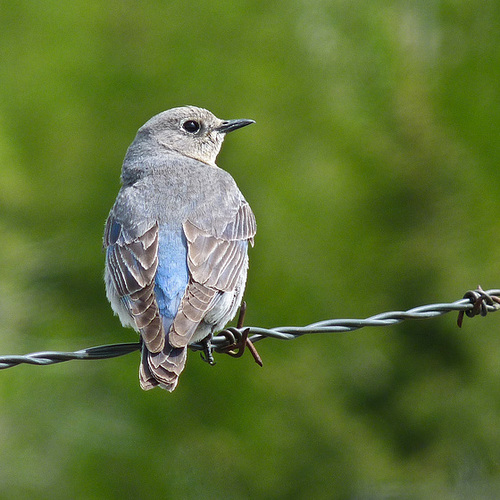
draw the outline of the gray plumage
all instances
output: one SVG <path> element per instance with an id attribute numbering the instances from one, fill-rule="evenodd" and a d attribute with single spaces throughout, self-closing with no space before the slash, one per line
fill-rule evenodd
<path id="1" fill-rule="evenodd" d="M 121 176 L 122 186 L 107 220 L 104 237 L 106 252 L 105 278 L 107 297 L 123 325 L 130 326 L 140 332 L 143 343 L 140 377 L 141 387 L 146 390 L 158 385 L 170 391 L 176 387 L 179 376 L 185 365 L 188 345 L 206 338 L 222 328 L 234 317 L 241 302 L 246 280 L 248 264 L 247 249 L 256 232 L 255 217 L 231 175 L 214 164 L 226 133 L 249 124 L 252 120 L 220 120 L 207 110 L 190 106 L 168 110 L 153 117 L 139 130 L 125 157 Z"/>

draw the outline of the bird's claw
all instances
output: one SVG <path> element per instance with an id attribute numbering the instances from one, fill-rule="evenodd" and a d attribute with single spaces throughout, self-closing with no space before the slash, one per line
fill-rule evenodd
<path id="1" fill-rule="evenodd" d="M 203 350 L 200 354 L 202 360 L 213 366 L 216 364 L 213 354 L 213 347 L 211 341 L 211 335 L 209 335 L 205 338 L 201 342 L 203 346 Z"/>

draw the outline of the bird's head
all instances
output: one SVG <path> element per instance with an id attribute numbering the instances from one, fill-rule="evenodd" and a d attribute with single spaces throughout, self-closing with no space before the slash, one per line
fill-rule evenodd
<path id="1" fill-rule="evenodd" d="M 215 165 L 216 158 L 221 148 L 224 138 L 227 133 L 255 122 L 248 119 L 222 120 L 218 118 L 209 111 L 205 109 L 192 106 L 186 106 L 171 109 L 158 114 L 152 118 L 139 129 L 136 140 L 154 140 L 160 147 L 200 161 L 209 165 Z"/>

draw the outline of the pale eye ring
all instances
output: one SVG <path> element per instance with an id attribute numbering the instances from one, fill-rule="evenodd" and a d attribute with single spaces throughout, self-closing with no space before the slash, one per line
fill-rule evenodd
<path id="1" fill-rule="evenodd" d="M 197 133 L 200 130 L 201 126 L 199 122 L 194 120 L 187 120 L 182 124 L 182 128 L 187 132 L 193 134 Z"/>

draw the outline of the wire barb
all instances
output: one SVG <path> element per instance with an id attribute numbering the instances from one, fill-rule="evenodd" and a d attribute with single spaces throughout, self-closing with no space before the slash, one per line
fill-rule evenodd
<path id="1" fill-rule="evenodd" d="M 479 314 L 485 317 L 488 311 L 500 309 L 500 298 L 494 295 L 489 292 L 485 292 L 479 284 L 476 290 L 470 290 L 464 295 L 464 299 L 469 299 L 472 304 L 472 308 L 458 313 L 457 324 L 459 328 L 462 326 L 464 313 L 471 318 Z"/>
<path id="2" fill-rule="evenodd" d="M 441 303 L 421 306 L 405 311 L 395 311 L 378 314 L 365 319 L 336 319 L 321 321 L 302 327 L 279 327 L 268 329 L 257 327 L 243 327 L 242 314 L 237 327 L 227 328 L 211 339 L 211 344 L 210 348 L 219 353 L 226 353 L 234 357 L 241 357 L 246 346 L 250 351 L 256 362 L 262 366 L 262 362 L 253 344 L 265 338 L 273 338 L 283 340 L 292 340 L 307 334 L 328 333 L 339 333 L 351 331 L 370 326 L 390 326 L 406 320 L 429 319 L 452 312 L 458 312 L 458 327 L 462 326 L 464 314 L 471 318 L 477 315 L 485 316 L 489 312 L 500 310 L 500 289 L 494 289 L 486 291 L 479 287 L 475 290 L 470 290 L 465 294 L 463 299 L 450 303 Z M 73 352 L 58 352 L 54 351 L 38 352 L 25 355 L 14 355 L 0 356 L 0 369 L 10 368 L 21 364 L 48 365 L 76 359 L 84 360 L 113 358 L 140 350 L 141 341 L 132 343 L 119 343 L 92 347 Z M 205 352 L 206 345 L 202 342 L 188 346 L 195 351 L 200 350 Z"/>
<path id="3" fill-rule="evenodd" d="M 228 346 L 220 348 L 218 352 L 224 353 L 236 358 L 241 357 L 244 353 L 247 346 L 254 359 L 257 364 L 262 367 L 263 363 L 261 358 L 257 350 L 250 339 L 248 337 L 250 329 L 248 328 L 243 328 L 245 315 L 247 307 L 245 301 L 243 301 L 240 308 L 239 316 L 236 328 L 231 327 L 219 333 L 225 336 L 228 340 L 230 339 L 234 340 Z"/>

